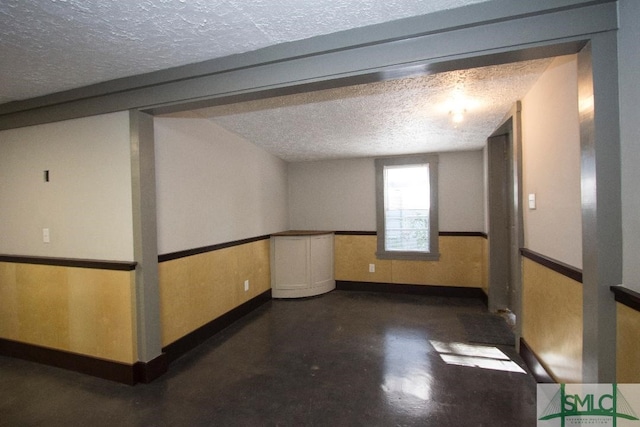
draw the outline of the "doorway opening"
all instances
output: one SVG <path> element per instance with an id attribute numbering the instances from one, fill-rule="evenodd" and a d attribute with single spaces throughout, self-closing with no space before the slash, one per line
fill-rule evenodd
<path id="1" fill-rule="evenodd" d="M 505 120 L 487 140 L 487 187 L 488 205 L 487 209 L 488 247 L 488 305 L 490 311 L 502 313 L 512 325 L 518 343 L 521 330 L 521 278 L 520 249 L 523 243 L 523 235 L 521 199 L 522 189 L 521 122 L 521 105 L 519 100 L 507 115 Z"/>

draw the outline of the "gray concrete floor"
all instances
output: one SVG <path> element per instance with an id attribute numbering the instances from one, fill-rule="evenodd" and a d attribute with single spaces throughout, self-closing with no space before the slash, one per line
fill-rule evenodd
<path id="1" fill-rule="evenodd" d="M 458 313 L 488 313 L 478 300 L 466 299 L 335 291 L 320 297 L 301 300 L 274 300 L 261 307 L 172 364 L 168 373 L 150 384 L 139 384 L 133 387 L 16 359 L 0 357 L 0 426 L 60 426 L 64 425 L 111 426 L 402 426 L 535 426 L 536 385 L 530 374 L 485 368 L 461 366 L 459 362 L 479 360 L 502 367 L 510 362 L 496 361 L 491 346 L 469 343 L 467 334 L 457 317 Z M 518 366 L 524 365 L 511 346 L 498 346 Z M 470 359 L 467 351 L 476 348 L 485 352 Z M 468 343 L 467 348 L 454 343 Z"/>

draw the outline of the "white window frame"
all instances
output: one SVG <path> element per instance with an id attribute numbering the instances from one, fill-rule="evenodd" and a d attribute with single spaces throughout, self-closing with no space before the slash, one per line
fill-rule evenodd
<path id="1" fill-rule="evenodd" d="M 438 155 L 420 155 L 402 156 L 381 158 L 375 159 L 376 183 L 377 240 L 377 258 L 382 259 L 419 260 L 429 260 L 434 261 L 439 259 L 439 251 L 438 238 L 439 234 L 438 221 Z M 385 232 L 385 194 L 384 169 L 388 166 L 408 166 L 418 164 L 429 164 L 430 193 L 429 226 L 429 252 L 387 250 L 385 246 L 386 239 Z"/>

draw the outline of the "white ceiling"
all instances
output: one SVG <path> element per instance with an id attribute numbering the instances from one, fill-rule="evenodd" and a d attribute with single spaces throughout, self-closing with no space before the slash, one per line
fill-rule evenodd
<path id="1" fill-rule="evenodd" d="M 105 81 L 255 50 L 267 46 L 462 6 L 488 0 L 196 0 L 0 0 L 0 103 L 24 99 Z"/>
<path id="2" fill-rule="evenodd" d="M 496 66 L 491 66 L 326 90 L 201 109 L 167 116 L 207 118 L 226 129 L 242 136 L 287 161 L 305 161 L 341 158 L 480 149 L 516 101 L 522 98 L 551 61 L 544 59 Z M 465 120 L 458 124 L 453 123 L 451 112 L 456 102 L 462 102 Z"/>
<path id="3" fill-rule="evenodd" d="M 185 0 L 0 0 L 0 103 L 21 100 L 115 79 L 255 50 L 267 46 L 482 2 L 486 0 Z M 197 110 L 197 117 L 205 117 L 261 146 L 287 161 L 296 161 L 440 151 L 479 149 L 516 100 L 521 99 L 550 61 L 542 60 L 424 76 L 289 96 Z M 465 121 L 455 127 L 450 120 L 451 100 L 462 95 L 467 99 Z"/>

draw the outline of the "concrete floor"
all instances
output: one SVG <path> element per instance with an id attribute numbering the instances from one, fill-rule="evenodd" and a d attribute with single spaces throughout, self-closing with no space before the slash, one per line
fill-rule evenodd
<path id="1" fill-rule="evenodd" d="M 495 350 L 472 344 L 466 347 L 451 343 L 465 343 L 468 337 L 458 317 L 460 313 L 488 313 L 480 300 L 335 291 L 320 297 L 301 300 L 274 300 L 261 307 L 172 364 L 168 373 L 150 384 L 139 384 L 133 387 L 16 359 L 0 357 L 0 426 L 55 426 L 70 425 L 103 426 L 371 426 L 535 426 L 536 384 L 529 374 L 459 365 L 469 360 L 468 350 L 480 349 L 484 352 L 474 358 L 497 366 L 524 366 L 512 347 L 499 346 L 515 363 L 496 359 Z"/>

